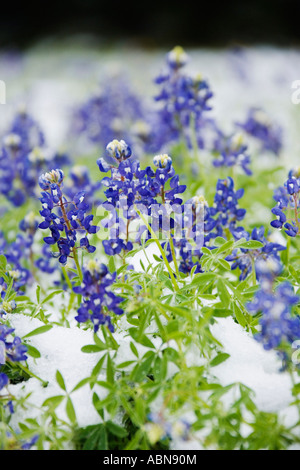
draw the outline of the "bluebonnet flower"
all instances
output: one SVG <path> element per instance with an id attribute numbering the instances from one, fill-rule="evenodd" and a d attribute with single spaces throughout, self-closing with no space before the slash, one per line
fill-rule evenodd
<path id="1" fill-rule="evenodd" d="M 216 167 L 241 167 L 245 174 L 249 175 L 253 174 L 250 168 L 251 161 L 248 152 L 248 148 L 244 141 L 243 137 L 241 133 L 227 136 L 219 129 L 216 131 L 217 135 L 214 140 L 212 148 L 212 153 L 214 157 L 213 164 Z"/>
<path id="2" fill-rule="evenodd" d="M 5 314 L 8 314 L 13 312 L 14 309 L 15 311 L 16 306 L 16 302 L 13 300 L 9 301 L 5 301 L 4 298 L 2 302 L 0 305 L 0 317 Z"/>
<path id="3" fill-rule="evenodd" d="M 42 248 L 41 255 L 35 262 L 35 266 L 40 270 L 43 272 L 50 274 L 54 273 L 56 271 L 57 267 L 52 263 L 53 259 L 53 253 L 49 245 L 44 245 Z"/>
<path id="4" fill-rule="evenodd" d="M 31 212 L 27 213 L 25 217 L 21 221 L 19 225 L 19 228 L 29 236 L 34 236 L 38 228 L 39 223 L 39 219 L 32 210 Z"/>
<path id="5" fill-rule="evenodd" d="M 252 272 L 253 266 L 257 261 L 271 259 L 275 263 L 280 260 L 279 252 L 286 249 L 286 247 L 277 243 L 270 242 L 264 234 L 265 230 L 262 225 L 259 229 L 255 227 L 250 234 L 244 230 L 243 236 L 247 241 L 252 240 L 261 242 L 264 245 L 260 248 L 254 249 L 246 249 L 242 248 L 234 250 L 232 253 L 225 258 L 228 261 L 232 262 L 231 267 L 232 270 L 239 268 L 240 272 L 239 280 L 243 280 Z M 260 272 L 256 270 L 256 278 L 260 281 Z"/>
<path id="6" fill-rule="evenodd" d="M 62 188 L 63 184 L 64 174 L 61 169 L 57 169 L 40 176 L 39 181 L 40 187 L 44 190 L 41 194 L 40 200 L 43 208 L 40 213 L 44 220 L 38 227 L 42 229 L 50 229 L 51 235 L 43 239 L 47 245 L 57 245 L 59 252 L 52 255 L 58 258 L 61 264 L 66 264 L 68 258 L 76 258 L 78 248 L 84 248 L 90 253 L 95 252 L 95 247 L 89 244 L 88 235 L 96 233 L 98 228 L 92 225 L 93 215 L 85 215 L 89 207 L 85 202 L 85 192 L 78 192 L 71 201 L 68 201 L 63 194 Z M 75 244 L 79 241 L 79 247 Z M 54 210 L 57 209 L 57 214 Z"/>
<path id="7" fill-rule="evenodd" d="M 283 186 L 276 189 L 273 196 L 277 204 L 271 211 L 277 218 L 271 222 L 271 226 L 280 230 L 284 229 L 286 234 L 291 237 L 296 237 L 299 232 L 299 216 L 298 211 L 300 203 L 300 175 L 298 170 L 291 170 L 286 181 Z"/>
<path id="8" fill-rule="evenodd" d="M 46 146 L 44 135 L 39 125 L 26 111 L 22 110 L 16 116 L 8 132 L 3 140 L 3 145 L 0 149 L 0 191 L 9 201 L 16 206 L 20 206 L 25 202 L 28 197 L 34 197 L 37 184 L 38 177 L 40 173 L 52 167 L 59 162 L 62 164 L 68 163 L 68 157 L 63 154 L 55 153 Z"/>
<path id="9" fill-rule="evenodd" d="M 155 169 L 149 166 L 141 171 L 139 162 L 132 157 L 130 148 L 125 141 L 119 141 L 113 140 L 107 147 L 108 158 L 110 156 L 111 164 L 102 158 L 98 159 L 99 170 L 105 172 L 111 171 L 111 177 L 102 178 L 102 185 L 108 189 L 104 192 L 106 199 L 102 205 L 111 214 L 101 222 L 106 229 L 110 229 L 108 239 L 103 241 L 104 251 L 109 255 L 117 254 L 122 257 L 133 248 L 133 242 L 140 243 L 142 238 L 151 238 L 150 227 L 160 239 L 162 234 L 169 237 L 171 232 L 175 227 L 175 214 L 182 214 L 182 199 L 178 196 L 185 191 L 186 186 L 179 184 L 179 177 L 175 173 L 170 156 L 166 154 L 156 155 L 153 160 Z M 144 223 L 135 228 L 135 237 L 131 242 L 132 232 L 132 221 L 139 221 L 139 211 L 145 217 L 150 219 L 148 228 Z"/>
<path id="10" fill-rule="evenodd" d="M 72 200 L 78 192 L 85 192 L 85 201 L 91 208 L 93 204 L 96 204 L 95 198 L 95 194 L 101 187 L 101 182 L 94 182 L 91 180 L 90 173 L 88 168 L 82 165 L 75 165 L 72 169 L 71 167 L 68 177 L 64 183 L 64 192 L 66 196 Z"/>
<path id="11" fill-rule="evenodd" d="M 231 269 L 234 270 L 240 268 L 240 280 L 245 279 L 252 270 L 253 262 L 258 259 L 265 259 L 269 257 L 279 258 L 279 251 L 283 250 L 286 248 L 278 243 L 273 243 L 264 236 L 264 227 L 254 228 L 251 233 L 247 232 L 239 223 L 243 220 L 247 211 L 239 206 L 239 201 L 242 197 L 244 193 L 243 187 L 235 191 L 233 178 L 229 177 L 225 179 L 219 179 L 216 186 L 216 191 L 212 207 L 208 207 L 207 202 L 204 220 L 203 245 L 209 248 L 213 248 L 213 239 L 219 236 L 228 239 L 232 237 L 236 240 L 243 238 L 247 240 L 254 240 L 259 241 L 264 245 L 260 248 L 256 249 L 235 249 L 231 254 L 226 257 L 226 260 L 232 262 Z M 189 248 L 185 243 L 181 250 L 182 259 L 188 261 L 186 269 L 186 273 L 192 267 Z M 199 262 L 202 255 L 201 250 L 197 253 L 199 260 L 197 266 L 197 272 L 201 272 L 201 267 Z"/>
<path id="12" fill-rule="evenodd" d="M 210 211 L 211 216 L 216 218 L 215 230 L 211 235 L 211 237 L 221 236 L 227 238 L 228 234 L 232 235 L 237 239 L 244 236 L 244 229 L 237 226 L 237 223 L 244 219 L 246 213 L 245 209 L 239 207 L 239 199 L 241 199 L 244 194 L 244 189 L 242 188 L 235 191 L 234 185 L 234 181 L 230 176 L 225 179 L 219 179 L 216 186 L 216 191 L 213 205 Z"/>
<path id="13" fill-rule="evenodd" d="M 261 314 L 259 322 L 261 329 L 259 333 L 255 335 L 255 339 L 261 343 L 265 349 L 281 349 L 284 343 L 291 343 L 300 337 L 300 317 L 292 314 L 292 310 L 293 306 L 299 303 L 300 297 L 294 293 L 292 285 L 287 281 L 279 283 L 274 290 L 274 282 L 280 270 L 278 263 L 274 263 L 268 259 L 266 262 L 260 261 L 257 265 L 257 270 L 260 274 L 261 278 L 261 287 L 256 293 L 252 302 L 247 303 L 247 308 L 251 314 Z"/>
<path id="14" fill-rule="evenodd" d="M 146 423 L 145 428 L 149 440 L 152 445 L 161 440 L 170 439 L 177 439 L 188 440 L 190 434 L 191 426 L 185 419 L 180 419 L 173 423 L 165 419 L 161 412 L 155 413 L 148 413 L 147 419 L 150 421 Z"/>
<path id="15" fill-rule="evenodd" d="M 9 381 L 9 380 L 6 374 L 0 372 L 0 391 L 6 386 L 8 385 Z"/>
<path id="16" fill-rule="evenodd" d="M 80 286 L 73 287 L 74 292 L 83 295 L 83 300 L 78 310 L 78 314 L 75 318 L 80 323 L 84 323 L 90 320 L 93 324 L 96 333 L 101 325 L 106 325 L 112 333 L 114 329 L 110 314 L 111 312 L 119 316 L 125 312 L 118 306 L 124 299 L 114 294 L 111 290 L 111 285 L 116 281 L 116 273 L 111 274 L 108 270 L 107 266 L 95 260 L 90 260 L 83 268 L 83 280 Z"/>
<path id="17" fill-rule="evenodd" d="M 27 360 L 26 351 L 27 353 L 27 348 L 22 342 L 20 338 L 14 335 L 13 337 L 14 329 L 4 324 L 0 324 L 0 389 L 7 385 L 9 381 L 5 373 L 1 372 L 1 366 L 5 365 L 6 361 L 18 362 Z"/>
<path id="18" fill-rule="evenodd" d="M 180 258 L 179 270 L 187 275 L 196 266 L 194 273 L 202 272 L 201 263 L 201 257 L 203 256 L 202 247 L 213 248 L 213 240 L 218 236 L 226 238 L 233 236 L 236 239 L 243 237 L 246 233 L 243 227 L 238 227 L 238 222 L 242 220 L 246 214 L 246 210 L 239 207 L 238 203 L 244 192 L 243 188 L 235 191 L 233 178 L 229 177 L 225 179 L 218 180 L 213 205 L 210 207 L 203 196 L 196 196 L 185 202 L 183 209 L 183 213 L 178 216 L 175 214 L 175 232 L 174 245 L 179 250 Z"/>
<path id="19" fill-rule="evenodd" d="M 14 412 L 14 406 L 12 400 L 9 400 L 5 406 L 8 409 L 9 413 L 9 414 L 13 414 Z"/>
<path id="20" fill-rule="evenodd" d="M 160 92 L 155 98 L 156 102 L 159 102 L 161 106 L 157 113 L 157 118 L 153 125 L 153 131 L 158 151 L 159 150 L 170 143 L 178 141 L 181 137 L 185 138 L 189 147 L 192 147 L 192 126 L 196 133 L 196 137 L 203 124 L 203 115 L 211 109 L 209 101 L 213 95 L 207 82 L 200 75 L 192 77 L 183 73 L 181 69 L 186 65 L 188 58 L 186 54 L 182 48 L 178 46 L 167 54 L 166 60 L 167 64 L 167 72 L 161 74 L 155 79 L 155 83 L 160 87 Z"/>
<path id="21" fill-rule="evenodd" d="M 212 211 L 203 195 L 195 196 L 189 200 L 184 204 L 184 208 L 182 228 L 182 236 L 178 239 L 174 241 L 174 245 L 179 249 L 180 258 L 179 271 L 180 271 L 188 275 L 194 266 L 196 266 L 194 273 L 202 272 L 200 261 L 203 254 L 202 251 L 202 247 L 208 245 L 211 238 L 211 234 L 216 225 L 216 221 L 211 217 Z M 176 229 L 178 229 L 177 224 L 176 225 Z"/>
<path id="22" fill-rule="evenodd" d="M 36 216 L 34 212 L 30 212 L 20 221 L 19 228 L 26 234 L 22 237 L 26 244 L 26 249 L 23 254 L 23 257 L 28 257 L 31 264 L 31 269 L 34 269 L 34 266 L 40 270 L 44 272 L 51 273 L 55 271 L 55 267 L 51 266 L 51 260 L 52 256 L 50 251 L 47 246 L 43 246 L 41 249 L 40 257 L 35 260 L 35 254 L 33 250 L 34 237 L 39 227 L 40 219 Z"/>
<path id="23" fill-rule="evenodd" d="M 8 243 L 5 239 L 3 234 L 0 231 L 0 253 L 5 255 L 8 263 L 8 269 L 7 273 L 13 281 L 13 288 L 17 293 L 21 294 L 27 284 L 30 284 L 32 277 L 31 272 L 25 267 L 27 261 L 30 256 L 30 251 L 33 239 L 31 235 L 23 237 L 20 233 L 12 243 Z M 3 277 L 0 277 L 0 289 L 1 297 L 4 298 L 7 287 L 6 283 Z"/>
<path id="24" fill-rule="evenodd" d="M 148 107 L 142 98 L 132 90 L 124 74 L 106 78 L 100 89 L 100 91 L 86 101 L 75 110 L 72 125 L 72 133 L 76 136 L 83 136 L 85 141 L 105 147 L 107 142 L 117 139 L 123 138 L 131 144 L 146 144 L 151 136 L 151 127 L 149 120 Z"/>
<path id="25" fill-rule="evenodd" d="M 283 131 L 281 127 L 275 123 L 272 123 L 266 113 L 266 112 L 259 108 L 251 108 L 244 122 L 237 123 L 237 126 L 241 128 L 248 134 L 260 142 L 260 151 L 268 151 L 273 153 L 278 156 L 282 148 L 282 137 Z"/>
<path id="26" fill-rule="evenodd" d="M 26 442 L 21 445 L 22 450 L 28 450 L 32 448 L 35 445 L 39 438 L 39 435 L 34 435 L 30 440 Z"/>

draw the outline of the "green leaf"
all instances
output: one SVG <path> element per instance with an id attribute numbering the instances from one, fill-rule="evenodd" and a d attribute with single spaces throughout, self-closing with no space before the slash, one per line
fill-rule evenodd
<path id="1" fill-rule="evenodd" d="M 95 379 L 97 378 L 102 369 L 104 361 L 106 357 L 106 354 L 104 354 L 97 363 L 95 367 L 93 368 L 91 376 Z"/>
<path id="2" fill-rule="evenodd" d="M 114 369 L 112 361 L 110 356 L 108 353 L 107 358 L 107 373 L 106 377 L 107 381 L 109 384 L 113 384 L 114 382 Z"/>
<path id="3" fill-rule="evenodd" d="M 54 409 L 62 402 L 65 397 L 64 395 L 56 395 L 58 396 L 53 396 L 48 398 L 43 402 L 42 406 L 45 406 L 50 407 L 53 409 Z"/>
<path id="4" fill-rule="evenodd" d="M 4 271 L 4 272 L 6 271 L 7 261 L 6 257 L 4 255 L 0 255 L 0 269 Z"/>
<path id="5" fill-rule="evenodd" d="M 229 270 L 229 271 L 231 270 L 231 266 L 230 265 L 227 261 L 223 259 L 219 259 L 218 262 L 225 270 Z"/>
<path id="6" fill-rule="evenodd" d="M 52 329 L 53 326 L 51 325 L 44 325 L 46 326 L 39 327 L 29 333 L 24 336 L 23 335 L 23 339 L 27 338 L 41 334 L 45 333 Z"/>
<path id="7" fill-rule="evenodd" d="M 229 240 L 226 242 L 217 249 L 216 253 L 217 255 L 224 252 L 228 250 L 232 247 L 234 243 L 233 240 Z"/>
<path id="8" fill-rule="evenodd" d="M 66 407 L 66 412 L 68 417 L 72 423 L 76 423 L 76 415 L 74 407 L 70 397 L 67 398 Z"/>
<path id="9" fill-rule="evenodd" d="M 129 366 L 137 362 L 134 360 L 128 360 L 130 361 L 125 361 L 117 365 L 117 368 L 120 369 L 124 369 Z"/>
<path id="10" fill-rule="evenodd" d="M 135 382 L 139 382 L 144 379 L 150 370 L 155 356 L 155 355 L 152 351 L 152 354 L 147 357 L 144 361 L 137 365 L 137 367 L 133 370 L 132 374 L 132 378 Z"/>
<path id="11" fill-rule="evenodd" d="M 214 245 L 219 246 L 221 246 L 225 244 L 226 242 L 227 241 L 223 238 L 218 236 L 218 238 L 217 236 L 214 240 Z"/>
<path id="12" fill-rule="evenodd" d="M 246 327 L 247 323 L 247 321 L 242 311 L 239 306 L 235 303 L 234 302 L 233 307 L 235 316 L 238 322 L 242 327 Z"/>
<path id="13" fill-rule="evenodd" d="M 64 380 L 61 373 L 60 373 L 58 369 L 56 372 L 56 380 L 61 389 L 64 389 L 62 390 L 66 391 L 66 388 Z"/>
<path id="14" fill-rule="evenodd" d="M 192 282 L 187 286 L 185 287 L 189 288 L 194 287 L 199 285 L 207 284 L 213 280 L 216 279 L 216 274 L 209 272 L 205 273 L 200 273 L 194 276 L 194 278 Z"/>
<path id="15" fill-rule="evenodd" d="M 154 362 L 153 371 L 154 376 L 157 382 L 161 383 L 166 377 L 167 373 L 167 356 L 165 355 L 163 355 L 161 359 L 158 355 L 158 358 L 157 356 Z"/>
<path id="16" fill-rule="evenodd" d="M 134 355 L 138 358 L 139 358 L 139 355 L 136 347 L 133 342 L 130 342 L 130 348 Z"/>
<path id="17" fill-rule="evenodd" d="M 65 291 L 62 290 L 57 290 L 53 292 L 46 297 L 41 303 L 42 304 L 43 304 L 49 301 L 57 295 L 61 294 L 61 293 Z"/>
<path id="18" fill-rule="evenodd" d="M 83 446 L 82 450 L 108 450 L 107 434 L 105 425 L 104 424 L 100 424 L 95 426 L 90 426 L 85 429 L 86 433 L 86 439 Z"/>
<path id="19" fill-rule="evenodd" d="M 14 280 L 12 279 L 10 279 L 9 284 L 7 288 L 5 296 L 5 300 L 7 301 L 9 300 L 13 285 Z"/>
<path id="20" fill-rule="evenodd" d="M 155 347 L 154 345 L 148 337 L 144 334 L 140 335 L 140 334 L 137 328 L 132 328 L 134 327 L 130 328 L 129 327 L 128 331 L 133 339 L 137 342 L 143 345 L 143 346 L 155 349 Z"/>
<path id="21" fill-rule="evenodd" d="M 212 257 L 212 253 L 211 250 L 205 247 L 202 247 L 201 252 L 202 250 L 203 254 L 205 254 L 209 256 L 210 257 Z"/>
<path id="22" fill-rule="evenodd" d="M 115 262 L 114 260 L 114 256 L 110 256 L 109 259 L 108 264 L 108 268 L 110 272 L 115 272 L 116 270 Z"/>
<path id="23" fill-rule="evenodd" d="M 111 421 L 107 421 L 106 424 L 106 426 L 110 433 L 120 438 L 123 438 L 127 436 L 127 431 L 123 428 Z"/>
<path id="24" fill-rule="evenodd" d="M 36 296 L 37 302 L 39 305 L 40 301 L 40 293 L 41 289 L 40 285 L 37 285 L 36 292 Z"/>
<path id="25" fill-rule="evenodd" d="M 32 345 L 26 344 L 27 350 L 27 352 L 26 353 L 32 357 L 36 359 L 41 357 L 41 355 L 39 351 L 34 347 Z"/>
<path id="26" fill-rule="evenodd" d="M 89 377 L 86 378 L 81 380 L 72 390 L 72 392 L 73 392 L 79 389 L 91 381 L 91 378 Z"/>
<path id="27" fill-rule="evenodd" d="M 214 357 L 210 363 L 211 367 L 214 367 L 222 363 L 230 357 L 230 355 L 226 353 L 220 353 L 215 357 Z"/>
<path id="28" fill-rule="evenodd" d="M 247 241 L 243 241 L 245 242 L 240 241 L 235 244 L 235 247 L 246 249 L 258 249 L 263 247 L 263 243 L 260 242 L 255 240 L 251 240 Z"/>
<path id="29" fill-rule="evenodd" d="M 86 345 L 81 348 L 81 351 L 84 353 L 89 353 L 87 354 L 93 353 L 97 353 L 103 351 L 103 348 L 98 346 L 99 345 L 92 344 L 90 345 Z"/>
<path id="30" fill-rule="evenodd" d="M 177 362 L 180 358 L 178 351 L 170 347 L 167 347 L 162 351 L 165 356 L 166 354 L 167 359 L 172 362 L 174 363 L 178 363 Z"/>
<path id="31" fill-rule="evenodd" d="M 107 345 L 102 341 L 100 339 L 95 333 L 93 337 L 93 338 L 96 346 L 103 350 L 106 350 L 107 349 Z"/>
<path id="32" fill-rule="evenodd" d="M 231 297 L 222 279 L 219 278 L 217 282 L 217 289 L 219 296 L 224 308 L 228 308 L 231 300 Z"/>

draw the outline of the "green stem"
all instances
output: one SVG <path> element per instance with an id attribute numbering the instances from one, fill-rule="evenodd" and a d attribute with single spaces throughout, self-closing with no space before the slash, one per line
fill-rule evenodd
<path id="1" fill-rule="evenodd" d="M 254 287 L 256 284 L 256 277 L 255 262 L 254 258 L 253 257 L 251 262 L 252 264 L 252 283 Z"/>
<path id="2" fill-rule="evenodd" d="M 191 116 L 191 138 L 194 155 L 195 161 L 196 162 L 198 163 L 200 171 L 200 175 L 201 181 L 204 181 L 204 167 L 202 162 L 200 158 L 199 157 L 199 149 L 197 140 L 196 127 L 195 115 L 193 113 Z"/>
<path id="3" fill-rule="evenodd" d="M 294 198 L 294 203 L 295 205 L 294 210 L 295 216 L 295 220 L 298 230 L 299 233 L 300 226 L 298 214 L 297 200 L 297 196 L 295 193 Z"/>
<path id="4" fill-rule="evenodd" d="M 152 237 L 155 241 L 158 247 L 166 266 L 173 284 L 175 291 L 178 291 L 179 289 L 178 285 L 175 278 L 169 263 L 167 259 L 164 251 L 155 233 L 144 217 L 138 209 L 136 207 L 136 210 L 138 214 L 141 218 L 144 223 L 151 234 Z"/>
<path id="5" fill-rule="evenodd" d="M 169 240 L 171 250 L 174 263 L 175 267 L 175 270 L 177 278 L 179 278 L 179 270 L 177 261 L 176 256 L 173 240 L 171 235 L 170 237 L 170 242 Z"/>
<path id="6" fill-rule="evenodd" d="M 63 266 L 61 267 L 63 275 L 66 281 L 69 288 L 70 288 L 71 292 L 73 291 L 73 287 L 67 272 L 66 268 Z"/>
<path id="7" fill-rule="evenodd" d="M 45 381 L 33 373 L 25 366 L 24 366 L 19 362 L 18 361 L 18 366 L 27 374 L 32 377 L 33 377 L 42 382 L 42 383 L 45 388 L 48 384 L 49 383 Z M 12 365 L 15 365 L 13 362 Z M 11 363 L 10 361 L 7 362 Z"/>
<path id="8" fill-rule="evenodd" d="M 73 252 L 74 259 L 76 266 L 79 277 L 81 283 L 83 281 L 83 277 L 81 269 L 79 262 L 77 253 L 75 248 L 74 247 Z"/>
<path id="9" fill-rule="evenodd" d="M 76 247 L 73 247 L 72 250 L 73 255 L 75 263 L 80 280 L 82 283 L 83 278 L 82 273 L 80 266 L 76 249 Z M 65 222 L 69 230 L 71 230 L 71 227 L 69 219 L 68 219 L 62 198 L 60 198 L 60 206 L 63 216 Z"/>
<path id="10" fill-rule="evenodd" d="M 288 267 L 289 263 L 290 247 L 291 245 L 291 238 L 289 237 L 287 237 L 286 253 L 286 264 Z"/>

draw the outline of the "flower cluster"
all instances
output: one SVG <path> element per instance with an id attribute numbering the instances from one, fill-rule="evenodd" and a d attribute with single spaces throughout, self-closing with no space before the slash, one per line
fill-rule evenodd
<path id="1" fill-rule="evenodd" d="M 255 336 L 256 340 L 262 343 L 265 350 L 279 348 L 285 343 L 293 343 L 293 341 L 300 338 L 300 317 L 292 314 L 292 307 L 299 303 L 300 297 L 295 294 L 292 286 L 288 281 L 278 284 L 275 290 L 273 290 L 274 281 L 276 277 L 281 272 L 282 267 L 278 261 L 273 259 L 265 261 L 259 260 L 256 264 L 256 269 L 260 276 L 261 281 L 260 288 L 256 293 L 253 301 L 247 304 L 247 309 L 253 314 L 261 314 L 259 323 L 262 330 Z"/>
<path id="2" fill-rule="evenodd" d="M 231 234 L 236 240 L 244 236 L 244 229 L 237 226 L 237 223 L 244 219 L 246 213 L 245 209 L 239 207 L 239 200 L 244 196 L 244 189 L 242 188 L 235 191 L 234 185 L 234 181 L 230 176 L 225 179 L 219 179 L 217 182 L 213 206 L 210 211 L 212 216 L 216 218 L 216 223 L 214 232 L 212 236 L 219 236 L 227 238 Z"/>
<path id="3" fill-rule="evenodd" d="M 284 228 L 287 235 L 291 237 L 296 237 L 299 232 L 299 226 L 300 226 L 298 210 L 300 202 L 299 200 L 300 194 L 300 174 L 299 170 L 291 170 L 289 173 L 288 178 L 283 187 L 279 187 L 274 193 L 274 198 L 277 204 L 271 211 L 277 218 L 271 222 L 271 226 L 280 230 Z"/>
<path id="4" fill-rule="evenodd" d="M 72 200 L 78 192 L 84 192 L 85 196 L 85 202 L 89 205 L 90 209 L 94 203 L 95 205 L 95 194 L 101 187 L 101 182 L 94 182 L 91 180 L 90 173 L 88 168 L 82 165 L 76 165 L 72 167 L 67 178 L 64 183 L 64 192 L 66 196 Z"/>
<path id="5" fill-rule="evenodd" d="M 233 236 L 237 239 L 243 236 L 244 230 L 242 227 L 237 227 L 237 222 L 244 218 L 246 211 L 238 206 L 238 201 L 242 196 L 245 190 L 241 189 L 235 192 L 233 178 L 229 178 L 217 181 L 214 203 L 211 208 L 203 195 L 195 196 L 185 202 L 183 206 L 179 206 L 178 214 L 175 214 L 174 221 L 174 245 L 179 252 L 180 258 L 179 271 L 188 274 L 196 265 L 195 272 L 202 272 L 200 259 L 203 256 L 202 247 L 213 248 L 212 244 L 214 239 L 219 236 L 227 238 Z M 173 260 L 170 246 L 167 246 L 167 253 L 169 261 Z"/>
<path id="6" fill-rule="evenodd" d="M 192 133 L 197 131 L 201 128 L 203 119 L 203 114 L 211 109 L 209 101 L 213 95 L 207 82 L 200 76 L 192 77 L 183 73 L 181 69 L 185 66 L 188 60 L 188 56 L 181 47 L 177 46 L 167 54 L 166 60 L 167 64 L 167 72 L 161 74 L 155 79 L 155 83 L 160 87 L 160 92 L 154 99 L 162 105 L 158 112 L 156 124 L 154 129 L 155 141 L 158 149 L 172 142 L 178 141 L 183 135 L 190 147 L 192 146 Z"/>
<path id="7" fill-rule="evenodd" d="M 114 329 L 111 319 L 110 312 L 112 312 L 117 315 L 121 315 L 125 312 L 118 306 L 124 299 L 114 294 L 111 290 L 111 285 L 116 281 L 116 273 L 111 274 L 106 266 L 96 260 L 90 260 L 83 268 L 83 280 L 80 286 L 73 287 L 74 292 L 83 296 L 83 300 L 78 310 L 78 314 L 75 318 L 79 323 L 92 322 L 96 333 L 101 325 L 106 325 L 112 333 Z"/>
<path id="8" fill-rule="evenodd" d="M 95 247 L 89 244 L 88 234 L 93 234 L 97 232 L 97 227 L 92 225 L 93 215 L 85 215 L 89 207 L 85 200 L 85 193 L 81 191 L 74 196 L 72 200 L 67 200 L 62 191 L 64 175 L 63 170 L 57 169 L 40 176 L 39 181 L 40 187 L 43 189 L 40 200 L 43 208 L 40 213 L 44 220 L 38 227 L 42 229 L 49 229 L 52 236 L 44 237 L 45 244 L 52 246 L 57 245 L 59 251 L 52 255 L 58 258 L 61 264 L 66 264 L 68 258 L 73 258 L 76 263 L 78 247 L 85 249 L 90 253 L 95 252 Z M 75 246 L 79 236 L 80 237 L 79 246 Z"/>
<path id="9" fill-rule="evenodd" d="M 72 131 L 76 136 L 81 135 L 84 139 L 93 144 L 99 144 L 105 147 L 106 143 L 115 139 L 119 139 L 123 138 L 130 143 L 146 142 L 150 139 L 151 129 L 145 103 L 131 88 L 123 75 L 117 75 L 108 77 L 100 87 L 100 91 L 89 99 L 75 110 L 72 127 Z"/>
<path id="10" fill-rule="evenodd" d="M 0 151 L 0 191 L 8 200 L 16 206 L 20 206 L 25 202 L 27 198 L 35 195 L 35 191 L 39 174 L 43 171 L 48 169 L 58 164 L 63 165 L 68 162 L 68 156 L 54 152 L 46 146 L 44 135 L 37 122 L 26 112 L 22 110 L 16 116 L 8 132 L 3 140 L 3 145 Z"/>
<path id="11" fill-rule="evenodd" d="M 244 141 L 243 137 L 241 133 L 236 133 L 227 137 L 221 130 L 217 130 L 217 136 L 214 140 L 212 151 L 212 153 L 214 156 L 213 165 L 216 167 L 241 167 L 245 174 L 250 175 L 253 173 L 249 167 L 251 162 L 250 157 L 248 153 L 248 148 Z"/>
<path id="12" fill-rule="evenodd" d="M 262 243 L 262 248 L 250 249 L 240 248 L 237 250 L 233 250 L 233 252 L 225 258 L 228 261 L 232 262 L 231 269 L 233 270 L 239 268 L 240 272 L 239 280 L 243 280 L 252 272 L 253 268 L 258 261 L 262 261 L 270 260 L 276 262 L 280 260 L 279 252 L 285 250 L 286 247 L 278 243 L 271 242 L 264 234 L 265 229 L 262 225 L 260 228 L 254 228 L 251 233 L 244 231 L 242 236 L 248 241 L 257 241 Z M 256 278 L 260 281 L 260 271 L 256 271 Z"/>
<path id="13" fill-rule="evenodd" d="M 183 202 L 177 195 L 185 191 L 185 186 L 179 184 L 179 177 L 175 173 L 170 155 L 165 154 L 155 156 L 153 160 L 156 170 L 148 166 L 145 170 L 141 170 L 139 162 L 131 157 L 131 148 L 123 141 L 114 140 L 107 145 L 107 155 L 114 161 L 114 165 L 107 163 L 102 157 L 98 161 L 99 169 L 103 172 L 111 171 L 111 177 L 102 178 L 102 184 L 108 188 L 104 193 L 107 199 L 103 204 L 104 208 L 110 212 L 110 216 L 102 221 L 103 226 L 110 229 L 109 239 L 103 241 L 105 252 L 109 255 L 120 254 L 122 250 L 130 251 L 134 245 L 129 239 L 131 235 L 130 224 L 139 217 L 139 210 L 146 218 L 151 217 L 150 226 L 155 233 L 168 232 L 174 227 L 174 219 L 170 216 Z M 144 232 L 146 232 L 146 238 L 149 237 L 147 226 L 142 223 L 135 231 L 135 237 L 132 241 L 139 243 Z"/>
<path id="14" fill-rule="evenodd" d="M 190 432 L 191 427 L 189 423 L 184 419 L 180 419 L 174 423 L 165 420 L 161 413 L 149 413 L 148 417 L 149 422 L 145 426 L 148 438 L 151 444 L 153 445 L 161 440 L 170 439 L 177 439 L 188 440 Z"/>
<path id="15" fill-rule="evenodd" d="M 6 364 L 7 361 L 17 362 L 26 360 L 27 358 L 26 354 L 27 348 L 22 342 L 20 338 L 16 336 L 12 337 L 13 332 L 14 334 L 14 329 L 7 326 L 3 324 L 0 324 L 0 390 L 6 386 L 9 383 L 9 379 L 5 373 L 1 371 L 2 366 Z"/>
<path id="16" fill-rule="evenodd" d="M 272 123 L 266 113 L 262 109 L 258 108 L 251 108 L 249 111 L 245 121 L 241 123 L 237 123 L 237 126 L 241 128 L 246 133 L 259 141 L 261 145 L 261 151 L 268 151 L 273 153 L 278 156 L 282 148 L 282 129 L 279 125 Z"/>
<path id="17" fill-rule="evenodd" d="M 26 285 L 30 283 L 32 279 L 32 275 L 29 269 L 25 266 L 27 261 L 30 257 L 31 249 L 33 240 L 32 236 L 23 236 L 19 233 L 16 238 L 12 243 L 8 243 L 0 231 L 0 254 L 4 254 L 7 260 L 9 269 L 8 269 L 7 273 L 13 281 L 13 287 L 15 291 L 21 294 Z M 3 277 L 0 277 L 0 291 L 3 298 L 7 289 L 7 285 Z"/>
<path id="18" fill-rule="evenodd" d="M 206 201 L 202 198 L 193 198 L 191 201 L 198 207 L 198 211 L 202 210 L 202 218 L 198 217 L 199 223 L 198 227 L 194 222 L 192 235 L 198 234 L 199 240 L 202 244 L 197 249 L 192 250 L 190 245 L 183 239 L 179 244 L 181 245 L 180 249 L 181 261 L 180 267 L 183 272 L 188 273 L 195 264 L 197 267 L 195 272 L 201 272 L 200 260 L 202 256 L 201 246 L 209 248 L 214 248 L 213 241 L 216 237 L 220 237 L 237 240 L 244 238 L 248 241 L 254 240 L 262 243 L 262 248 L 252 249 L 241 248 L 233 250 L 231 254 L 226 257 L 227 261 L 232 262 L 231 270 L 240 269 L 240 280 L 244 280 L 249 275 L 253 268 L 253 264 L 256 260 L 271 257 L 278 259 L 279 255 L 278 252 L 286 248 L 278 243 L 271 242 L 268 238 L 264 236 L 264 227 L 254 228 L 250 234 L 245 228 L 239 224 L 244 218 L 247 211 L 243 208 L 239 207 L 239 201 L 242 197 L 244 193 L 243 187 L 235 191 L 233 178 L 229 177 L 225 179 L 219 179 L 216 186 L 216 190 L 212 207 L 209 207 Z M 198 257 L 195 262 L 194 256 Z"/>
<path id="19" fill-rule="evenodd" d="M 216 220 L 211 217 L 211 209 L 203 196 L 194 196 L 184 204 L 183 208 L 184 212 L 183 213 L 181 237 L 174 240 L 174 245 L 179 251 L 180 258 L 179 271 L 186 274 L 190 273 L 193 267 L 196 266 L 195 273 L 202 272 L 201 267 L 200 260 L 203 254 L 202 251 L 202 247 L 208 245 L 211 238 L 212 231 L 216 224 Z M 176 223 L 175 227 L 178 231 L 178 226 Z M 177 222 L 177 218 L 175 214 L 175 222 Z"/>
<path id="20" fill-rule="evenodd" d="M 16 302 L 13 300 L 9 301 L 5 301 L 5 292 L 3 291 L 1 291 L 1 297 L 3 300 L 1 304 L 0 305 L 0 317 L 6 314 L 9 314 L 13 312 L 14 309 L 15 311 L 16 306 Z"/>

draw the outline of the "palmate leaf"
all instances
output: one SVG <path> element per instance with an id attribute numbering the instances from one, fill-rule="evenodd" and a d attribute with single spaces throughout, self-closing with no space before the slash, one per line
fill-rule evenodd
<path id="1" fill-rule="evenodd" d="M 82 429 L 78 430 L 75 437 L 75 441 L 77 442 L 77 446 L 79 449 L 88 451 L 93 450 L 108 450 L 107 433 L 106 428 L 104 424 L 99 424 L 97 425 L 92 425 Z"/>
<path id="2" fill-rule="evenodd" d="M 213 367 L 220 365 L 222 363 L 227 360 L 230 356 L 229 354 L 225 353 L 220 353 L 212 359 L 210 363 L 210 366 Z"/>

